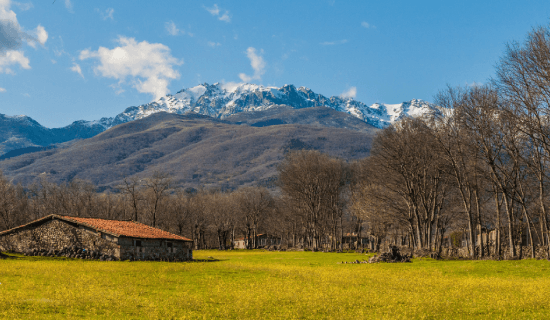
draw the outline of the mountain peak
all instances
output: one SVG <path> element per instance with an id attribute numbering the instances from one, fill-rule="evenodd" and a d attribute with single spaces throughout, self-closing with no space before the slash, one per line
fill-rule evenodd
<path id="1" fill-rule="evenodd" d="M 296 109 L 311 107 L 323 106 L 352 115 L 366 122 L 379 128 L 383 128 L 407 116 L 421 116 L 435 109 L 435 106 L 421 99 L 415 99 L 398 104 L 388 104 L 376 103 L 369 106 L 350 97 L 333 96 L 328 98 L 303 86 L 297 87 L 292 84 L 286 84 L 281 87 L 266 87 L 261 85 L 246 83 L 219 83 L 209 84 L 205 82 L 196 86 L 182 89 L 174 95 L 168 95 L 150 103 L 134 107 L 127 108 L 124 112 L 116 116 L 111 125 L 117 124 L 142 118 L 161 111 L 179 114 L 193 112 L 217 118 L 223 118 L 241 112 L 259 111 L 266 110 L 279 105 L 286 105 Z M 103 120 L 101 123 L 108 126 L 108 121 Z"/>

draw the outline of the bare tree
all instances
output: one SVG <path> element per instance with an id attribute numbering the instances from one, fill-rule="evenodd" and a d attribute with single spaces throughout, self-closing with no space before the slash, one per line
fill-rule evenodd
<path id="1" fill-rule="evenodd" d="M 467 101 L 467 89 L 448 87 L 446 90 L 439 92 L 434 102 L 452 113 L 446 114 L 442 117 L 436 117 L 434 128 L 436 133 L 435 137 L 442 152 L 442 156 L 448 165 L 448 172 L 453 178 L 462 200 L 463 209 L 466 214 L 468 223 L 469 248 L 470 256 L 474 258 L 475 252 L 474 247 L 476 236 L 473 224 L 477 224 L 478 234 L 482 232 L 480 197 L 482 192 L 482 181 L 485 175 L 485 168 L 481 162 L 480 155 L 474 142 L 474 138 L 463 122 Z M 480 257 L 484 256 L 483 236 L 480 236 Z M 500 240 L 499 228 L 497 226 L 498 236 Z"/>
<path id="2" fill-rule="evenodd" d="M 540 208 L 539 215 L 542 245 L 547 245 L 547 256 L 550 257 L 550 239 L 548 231 L 547 210 L 545 202 L 547 191 L 548 176 L 550 160 L 550 125 L 549 121 L 550 105 L 550 27 L 546 26 L 533 29 L 528 35 L 524 43 L 513 42 L 508 45 L 505 54 L 497 66 L 496 72 L 497 76 L 493 82 L 501 94 L 511 105 L 509 116 L 515 119 L 518 130 L 529 139 L 524 139 L 525 146 L 523 154 L 523 161 L 533 173 L 538 182 L 538 200 Z"/>
<path id="3" fill-rule="evenodd" d="M 252 187 L 246 187 L 238 190 L 236 201 L 240 211 L 244 219 L 247 242 L 247 249 L 253 249 L 257 248 L 256 240 L 258 232 L 259 226 L 263 221 L 273 206 L 273 199 L 268 190 L 262 187 L 258 188 Z"/>
<path id="4" fill-rule="evenodd" d="M 27 196 L 22 187 L 20 186 L 15 186 L 0 172 L 0 230 L 10 229 L 18 225 L 22 222 L 26 220 Z"/>
<path id="5" fill-rule="evenodd" d="M 139 205 L 140 201 L 144 200 L 141 190 L 141 183 L 140 179 L 134 176 L 129 178 L 124 176 L 123 183 L 117 186 L 120 191 L 127 196 L 131 204 L 132 209 L 133 213 L 133 220 L 137 222 L 139 221 Z"/>
<path id="6" fill-rule="evenodd" d="M 166 197 L 171 186 L 171 180 L 167 173 L 155 172 L 152 177 L 143 179 L 146 190 L 146 200 L 149 213 L 151 217 L 153 227 L 156 227 L 157 223 L 157 216 L 158 216 L 163 204 L 163 201 Z"/>
<path id="7" fill-rule="evenodd" d="M 303 150 L 301 151 L 289 152 L 279 168 L 279 179 L 281 190 L 298 210 L 305 214 L 306 243 L 312 250 L 317 250 L 329 234 L 323 228 L 331 218 L 335 210 L 334 206 L 340 204 L 347 177 L 344 162 L 340 160 L 332 158 L 317 151 Z M 335 223 L 337 219 L 331 219 Z"/>
<path id="8" fill-rule="evenodd" d="M 430 249 L 435 245 L 433 236 L 437 233 L 439 215 L 446 209 L 446 198 L 450 190 L 446 164 L 441 156 L 441 152 L 435 140 L 433 130 L 421 119 L 404 119 L 396 126 L 386 128 L 375 138 L 368 165 L 372 167 L 368 172 L 368 176 L 364 178 L 377 185 L 371 190 L 382 190 L 391 194 L 391 198 L 400 203 L 396 212 L 403 220 L 408 222 L 411 231 L 411 236 L 416 247 Z M 392 209 L 390 204 L 386 211 Z M 402 209 L 406 207 L 406 214 Z"/>

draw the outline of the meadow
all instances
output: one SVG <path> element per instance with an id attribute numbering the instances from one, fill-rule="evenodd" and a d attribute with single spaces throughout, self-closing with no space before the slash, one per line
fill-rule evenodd
<path id="1" fill-rule="evenodd" d="M 469 319 L 473 318 L 550 319 L 550 262 L 542 260 L 502 261 L 439 261 L 428 259 L 414 259 L 413 263 L 391 264 L 338 264 L 343 261 L 364 260 L 367 256 L 354 253 L 316 253 L 310 252 L 222 251 L 195 251 L 195 258 L 203 262 L 174 263 L 154 262 L 102 262 L 60 258 L 28 257 L 15 255 L 0 261 L 0 318 L 19 319 L 75 318 L 158 319 L 407 319 Z"/>

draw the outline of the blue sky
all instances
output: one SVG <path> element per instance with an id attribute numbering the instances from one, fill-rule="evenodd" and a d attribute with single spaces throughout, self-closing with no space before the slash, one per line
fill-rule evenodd
<path id="1" fill-rule="evenodd" d="M 550 1 L 338 1 L 333 0 L 297 1 L 81 1 L 74 0 L 32 1 L 0 0 L 0 113 L 11 115 L 26 114 L 47 127 L 60 127 L 77 120 L 94 120 L 104 116 L 114 116 L 130 106 L 146 103 L 161 95 L 206 82 L 247 82 L 270 86 L 289 84 L 308 87 L 326 96 L 347 95 L 365 103 L 398 103 L 415 98 L 431 101 L 434 95 L 447 85 L 463 85 L 486 82 L 494 73 L 494 66 L 503 54 L 507 42 L 523 40 L 532 27 L 550 23 Z"/>

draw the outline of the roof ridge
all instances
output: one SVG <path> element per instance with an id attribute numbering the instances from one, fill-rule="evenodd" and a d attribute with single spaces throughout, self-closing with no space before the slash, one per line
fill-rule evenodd
<path id="1" fill-rule="evenodd" d="M 56 215 L 64 217 L 75 218 L 93 219 L 99 220 L 112 221 L 122 221 L 140 223 L 130 219 L 108 219 L 92 217 L 85 217 L 77 216 L 63 215 L 53 214 L 51 215 Z"/>
<path id="2" fill-rule="evenodd" d="M 12 233 L 16 231 L 50 219 L 57 219 L 72 223 L 76 223 L 78 225 L 82 225 L 95 230 L 118 237 L 122 236 L 145 239 L 157 239 L 189 241 L 194 241 L 190 239 L 159 228 L 150 226 L 141 222 L 137 222 L 132 220 L 119 220 L 113 219 L 91 218 L 79 217 L 57 214 L 50 214 L 19 226 L 0 232 L 0 235 Z"/>
<path id="3" fill-rule="evenodd" d="M 64 220 L 69 220 L 76 223 L 87 226 L 118 237 L 122 236 L 147 239 L 168 239 L 175 240 L 192 241 L 191 239 L 172 233 L 168 231 L 139 222 L 131 220 L 118 220 L 112 219 L 112 220 L 97 218 L 90 218 L 67 216 L 60 216 L 58 217 Z M 130 223 L 139 228 L 129 228 L 122 226 L 105 225 L 104 223 L 92 223 L 95 222 L 102 222 L 100 221 L 119 223 Z M 93 220 L 95 221 L 88 221 Z"/>

